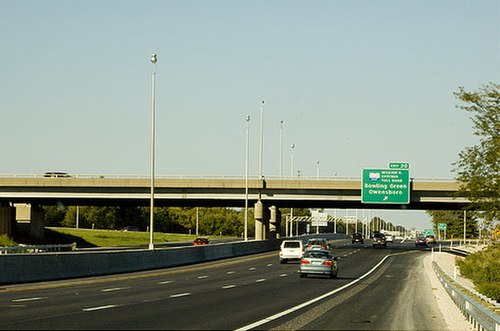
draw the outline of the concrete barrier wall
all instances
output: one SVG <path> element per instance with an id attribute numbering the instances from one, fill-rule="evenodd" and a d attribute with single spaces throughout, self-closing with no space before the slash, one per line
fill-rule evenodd
<path id="1" fill-rule="evenodd" d="M 191 264 L 265 252 L 279 249 L 280 240 L 273 241 L 258 241 L 238 242 L 200 246 L 193 246 L 169 248 L 161 248 L 153 250 L 102 251 L 96 252 L 85 252 L 81 251 L 29 254 L 12 254 L 0 256 L 0 284 L 9 284 L 63 279 L 114 274 L 171 267 Z"/>

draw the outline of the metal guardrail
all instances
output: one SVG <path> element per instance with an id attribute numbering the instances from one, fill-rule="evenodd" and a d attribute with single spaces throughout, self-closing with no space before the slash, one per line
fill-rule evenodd
<path id="1" fill-rule="evenodd" d="M 448 294 L 458 307 L 466 318 L 473 326 L 475 330 L 500 331 L 500 315 L 496 314 L 492 311 L 470 296 L 456 286 L 454 281 L 450 281 L 447 275 L 435 261 L 433 261 L 432 266 L 438 278 L 443 285 Z"/>
<path id="2" fill-rule="evenodd" d="M 5 254 L 33 253 L 55 252 L 56 251 L 72 251 L 76 250 L 76 242 L 71 244 L 49 245 L 36 245 L 16 246 L 0 247 L 0 255 Z"/>

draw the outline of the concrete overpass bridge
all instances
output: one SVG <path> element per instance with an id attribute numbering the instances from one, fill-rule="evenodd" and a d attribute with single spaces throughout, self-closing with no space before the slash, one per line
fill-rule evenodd
<path id="1" fill-rule="evenodd" d="M 410 183 L 410 200 L 408 204 L 361 203 L 361 178 L 332 177 L 328 178 L 249 178 L 247 187 L 245 178 L 239 177 L 206 177 L 172 178 L 157 176 L 155 180 L 155 206 L 212 207 L 245 207 L 246 190 L 248 186 L 248 205 L 255 207 L 256 233 L 269 231 L 269 226 L 279 222 L 279 208 L 400 209 L 425 210 L 456 210 L 465 207 L 469 202 L 465 196 L 459 194 L 459 183 L 449 180 L 412 179 Z M 0 233 L 10 234 L 15 220 L 15 204 L 31 204 L 30 216 L 34 235 L 43 227 L 43 205 L 82 206 L 84 205 L 102 206 L 148 206 L 150 199 L 150 179 L 137 177 L 81 176 L 64 177 L 16 176 L 0 176 Z"/>

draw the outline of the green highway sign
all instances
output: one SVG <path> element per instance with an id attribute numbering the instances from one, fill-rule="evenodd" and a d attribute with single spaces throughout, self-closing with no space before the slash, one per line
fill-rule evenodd
<path id="1" fill-rule="evenodd" d="M 447 224 L 445 223 L 438 223 L 438 230 L 441 231 L 445 231 L 447 228 Z"/>
<path id="2" fill-rule="evenodd" d="M 392 169 L 409 169 L 410 167 L 409 163 L 407 162 L 393 162 L 389 163 L 389 168 Z"/>
<path id="3" fill-rule="evenodd" d="M 434 235 L 434 231 L 431 229 L 424 229 L 424 233 L 423 234 L 425 237 L 429 235 Z"/>
<path id="4" fill-rule="evenodd" d="M 362 176 L 362 192 L 361 203 L 408 204 L 410 201 L 410 194 L 409 169 L 363 169 Z"/>

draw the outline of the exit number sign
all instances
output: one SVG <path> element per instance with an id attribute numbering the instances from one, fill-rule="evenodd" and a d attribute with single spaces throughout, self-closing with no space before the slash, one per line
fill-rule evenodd
<path id="1" fill-rule="evenodd" d="M 407 162 L 393 162 L 389 163 L 389 168 L 392 169 L 409 169 L 410 167 L 409 163 Z"/>

